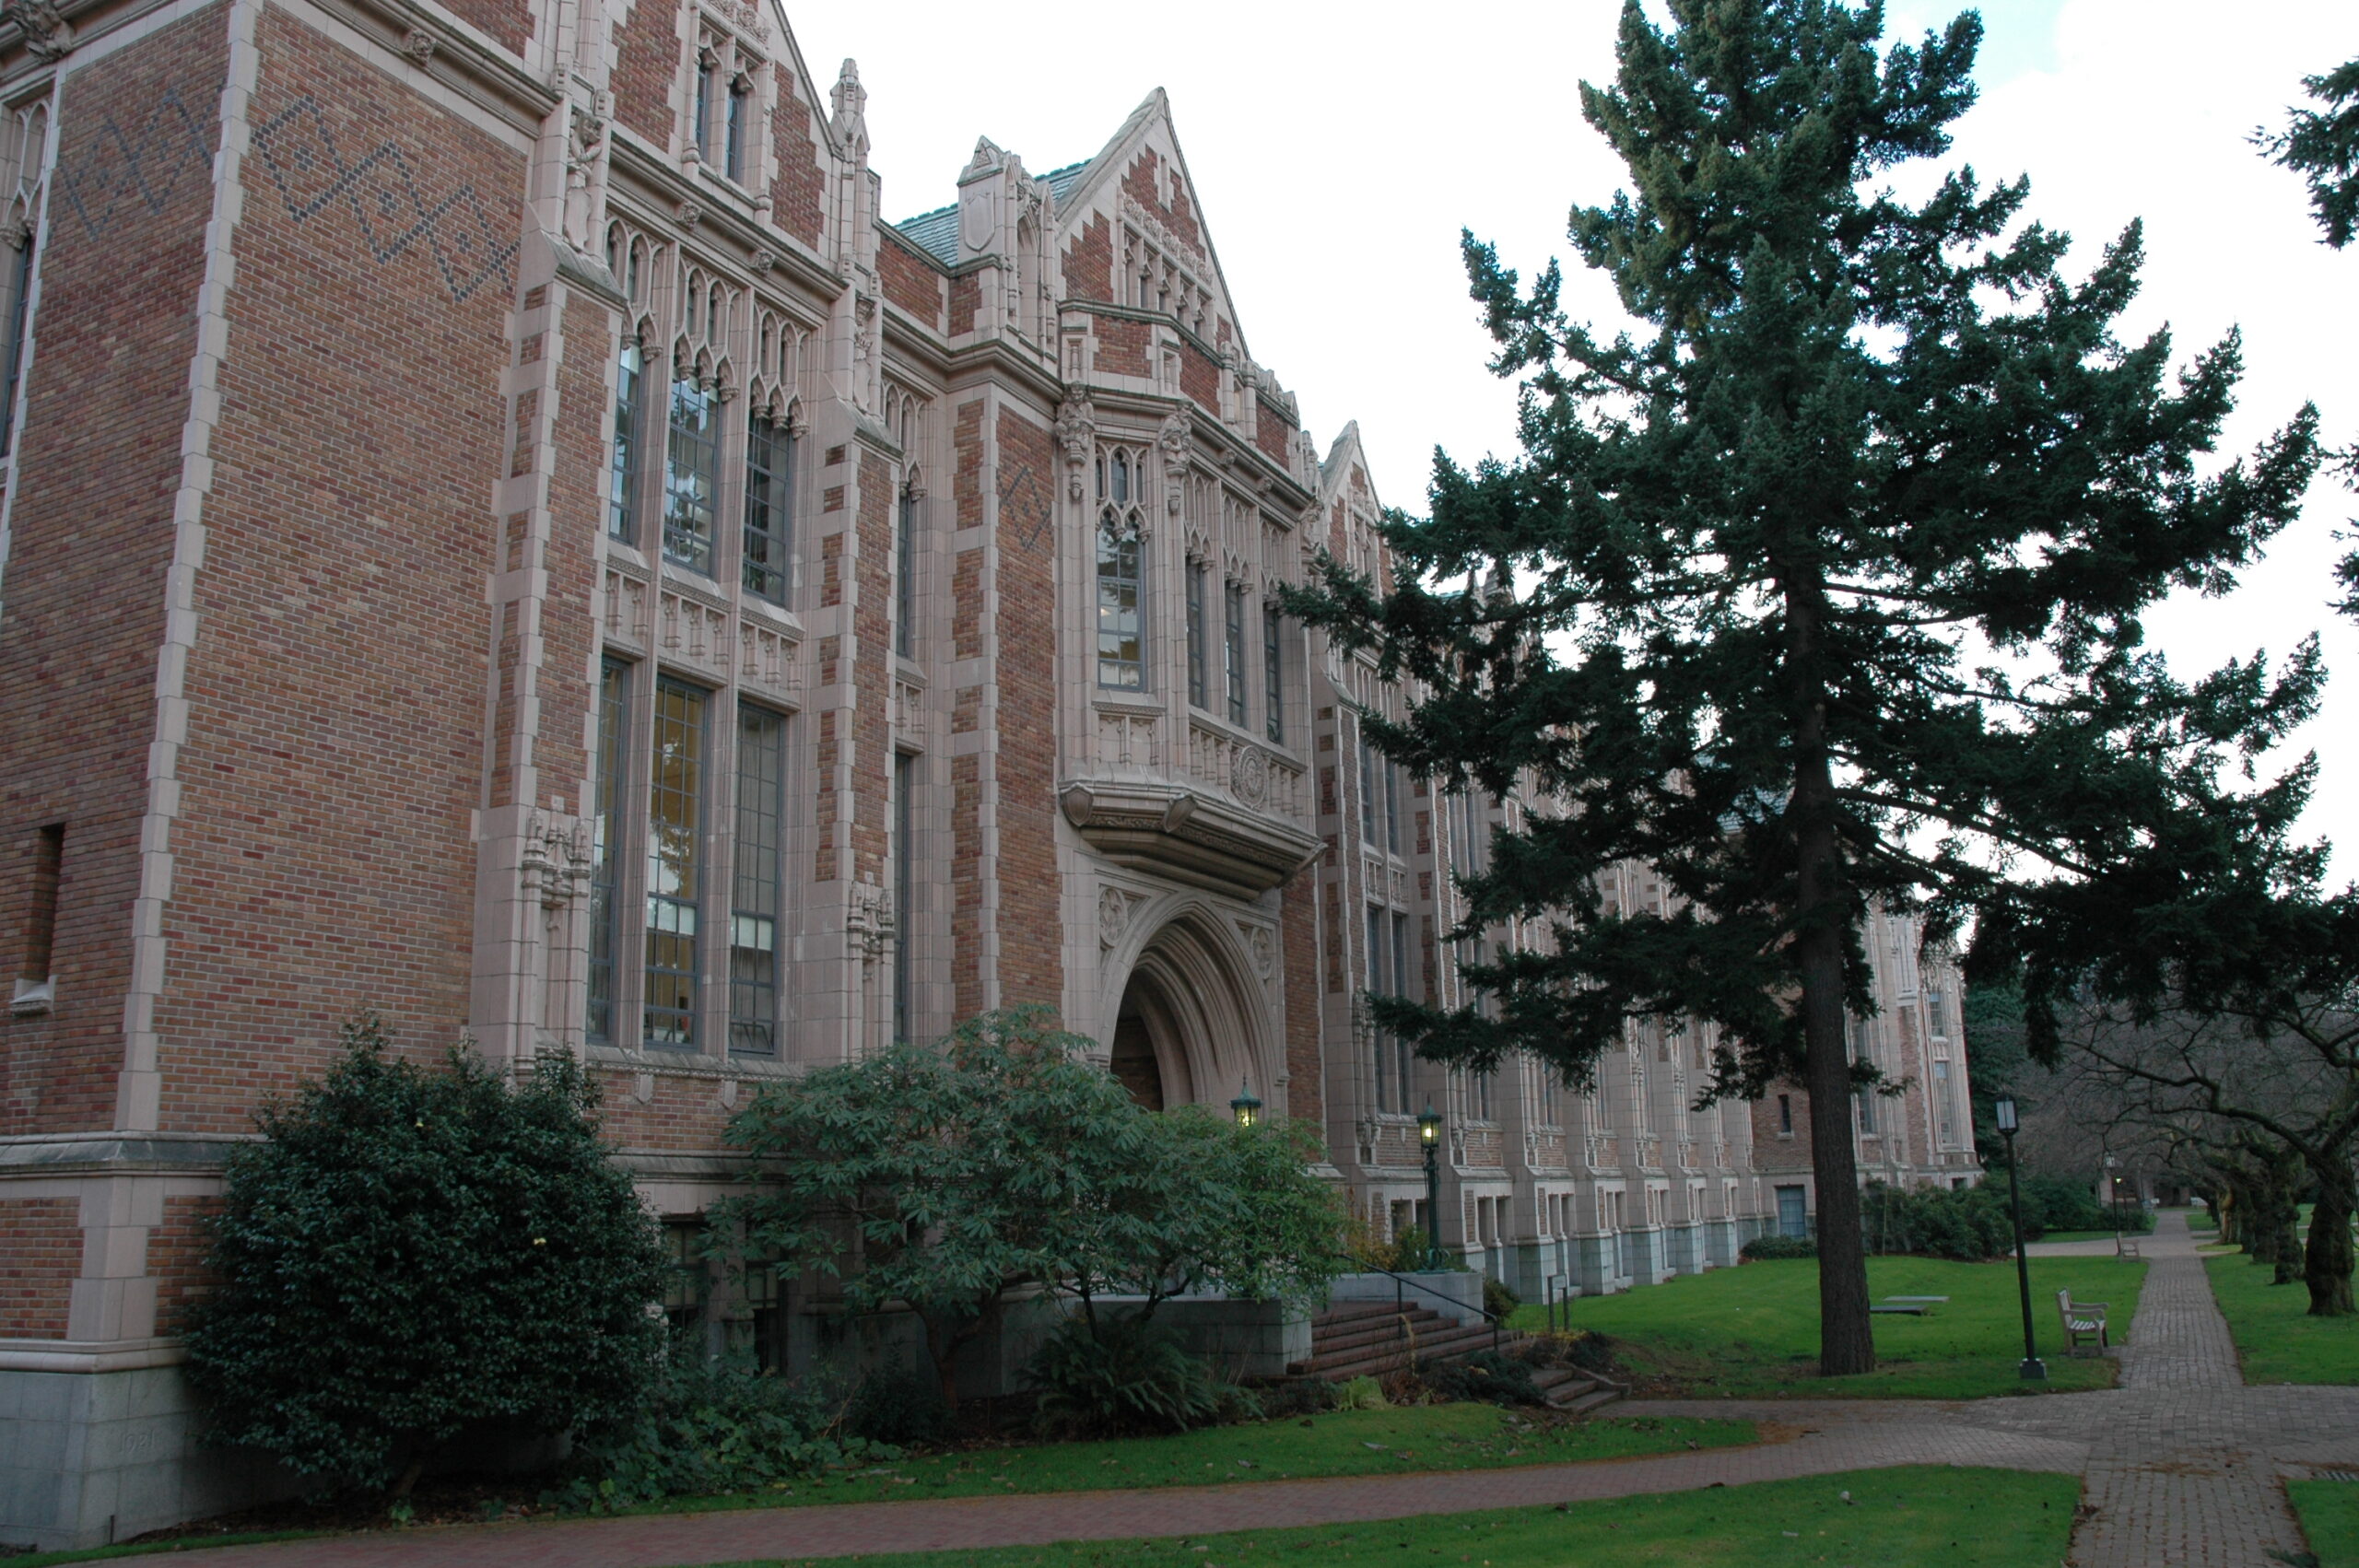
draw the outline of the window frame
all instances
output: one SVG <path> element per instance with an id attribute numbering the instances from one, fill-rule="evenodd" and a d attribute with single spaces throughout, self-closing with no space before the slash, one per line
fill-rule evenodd
<path id="1" fill-rule="evenodd" d="M 689 682 L 658 674 L 651 710 L 648 743 L 645 919 L 640 946 L 641 1001 L 640 1038 L 643 1047 L 699 1054 L 704 974 L 702 907 L 708 895 L 704 841 L 710 827 L 710 708 L 715 692 Z M 668 738 L 676 732 L 689 744 L 682 752 L 688 784 L 684 790 L 663 782 L 662 753 Z M 667 799 L 686 805 L 685 831 L 674 831 L 671 841 L 687 846 L 683 859 L 664 858 L 665 827 L 681 825 L 658 808 Z M 668 977 L 680 1001 L 658 1001 L 657 983 Z M 656 962 L 659 951 L 686 955 L 686 964 Z M 666 698 L 683 703 L 679 717 L 665 712 Z M 658 891 L 671 881 L 686 892 Z M 658 1020 L 668 1021 L 670 1027 L 659 1033 Z"/>
<path id="2" fill-rule="evenodd" d="M 662 557 L 666 563 L 709 577 L 714 576 L 719 533 L 722 413 L 725 406 L 718 387 L 687 368 L 676 368 L 669 384 Z M 691 407 L 701 416 L 696 425 L 683 424 L 683 407 Z"/>
<path id="3" fill-rule="evenodd" d="M 756 415 L 748 417 L 746 434 L 745 516 L 740 544 L 739 578 L 742 590 L 771 603 L 785 607 L 792 591 L 793 488 L 797 442 L 790 423 Z"/>
<path id="4" fill-rule="evenodd" d="M 1246 588 L 1242 582 L 1227 579 L 1224 583 L 1224 714 L 1229 723 L 1241 729 L 1248 726 L 1250 720 L 1246 663 L 1245 610 Z"/>
<path id="5" fill-rule="evenodd" d="M 729 1056 L 773 1059 L 780 1055 L 784 1027 L 787 815 L 787 773 L 791 753 L 791 720 L 785 713 L 740 698 L 732 766 L 734 782 L 729 974 Z M 767 960 L 767 975 L 750 976 L 747 954 Z M 767 947 L 744 940 L 763 935 L 758 923 L 767 923 Z M 757 759 L 770 764 L 758 777 L 747 765 Z M 768 732 L 757 743 L 756 731 Z"/>
<path id="6" fill-rule="evenodd" d="M 593 763 L 592 847 L 590 868 L 584 1035 L 588 1043 L 612 1045 L 621 1038 L 620 952 L 622 837 L 628 825 L 624 811 L 629 776 L 628 763 L 631 754 L 630 692 L 635 665 L 608 655 L 602 658 L 598 706 L 598 753 Z"/>

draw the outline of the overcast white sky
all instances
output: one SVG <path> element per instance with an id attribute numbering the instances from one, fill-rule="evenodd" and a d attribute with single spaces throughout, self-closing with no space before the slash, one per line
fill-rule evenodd
<path id="1" fill-rule="evenodd" d="M 1513 451 L 1513 392 L 1482 369 L 1489 346 L 1465 295 L 1457 236 L 1468 227 L 1527 273 L 1566 251 L 1567 208 L 1610 198 L 1623 169 L 1579 117 L 1576 82 L 1611 79 L 1617 0 L 1461 1 L 1440 9 L 1195 0 L 1182 10 L 1147 6 L 1054 7 L 988 22 L 968 1 L 918 0 L 887 10 L 787 2 L 789 20 L 823 91 L 845 55 L 859 59 L 886 216 L 898 218 L 946 203 L 978 135 L 988 135 L 1039 172 L 1093 155 L 1151 88 L 1164 87 L 1251 353 L 1294 391 L 1320 449 L 1356 417 L 1385 499 L 1419 512 L 1435 445 L 1465 461 Z M 2301 79 L 2359 55 L 2359 4 L 2338 0 L 1987 0 L 1981 103 L 1958 125 L 1956 154 L 1987 176 L 2031 175 L 2030 214 L 2075 236 L 2077 263 L 2138 216 L 2147 220 L 2148 281 L 2130 331 L 2170 323 L 2182 357 L 2242 325 L 2249 371 L 2230 441 L 2243 449 L 2314 400 L 2336 444 L 2359 442 L 2359 246 L 2337 255 L 2318 243 L 2298 181 L 2263 163 L 2243 139 L 2258 123 L 2279 123 Z M 2323 632 L 2335 679 L 2324 716 L 2303 738 L 2324 766 L 2310 823 L 2338 842 L 2338 874 L 2359 879 L 2359 627 L 2327 613 L 2335 530 L 2359 512 L 2359 496 L 2322 480 L 2297 523 L 2231 599 L 2168 607 L 2153 623 L 2156 639 L 2185 670 Z M 1894 32 L 1912 38 L 1964 6 L 1889 0 Z M 1612 293 L 1575 270 L 1566 298 L 1577 315 L 1612 317 Z"/>

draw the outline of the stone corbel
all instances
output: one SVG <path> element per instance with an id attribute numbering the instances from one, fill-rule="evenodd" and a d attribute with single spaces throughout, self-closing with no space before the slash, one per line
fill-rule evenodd
<path id="1" fill-rule="evenodd" d="M 71 52 L 76 41 L 75 29 L 64 18 L 55 0 L 31 0 L 13 7 L 13 14 L 24 34 L 28 52 L 42 64 L 54 64 Z"/>
<path id="2" fill-rule="evenodd" d="M 1068 400 L 1060 413 L 1054 431 L 1068 467 L 1068 497 L 1076 503 L 1085 500 L 1086 496 L 1086 475 L 1095 446 L 1096 427 L 1093 404 L 1085 397 Z"/>

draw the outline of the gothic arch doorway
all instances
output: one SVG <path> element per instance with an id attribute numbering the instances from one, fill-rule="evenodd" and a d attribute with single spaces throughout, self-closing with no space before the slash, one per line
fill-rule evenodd
<path id="1" fill-rule="evenodd" d="M 1224 1106 L 1249 1077 L 1265 1098 L 1272 1094 L 1267 1046 L 1277 1035 L 1262 987 L 1248 980 L 1249 971 L 1214 918 L 1201 911 L 1185 911 L 1166 921 L 1142 947 L 1124 983 L 1110 1042 L 1110 1070 L 1142 1105 L 1158 1110 L 1191 1103 Z"/>

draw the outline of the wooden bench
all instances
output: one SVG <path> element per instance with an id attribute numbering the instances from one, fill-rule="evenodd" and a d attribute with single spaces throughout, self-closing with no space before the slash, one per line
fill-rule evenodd
<path id="1" fill-rule="evenodd" d="M 2139 1242 L 2126 1235 L 2118 1235 L 2117 1238 L 2117 1255 L 2127 1259 L 2140 1259 Z"/>
<path id="2" fill-rule="evenodd" d="M 2092 1346 L 2097 1354 L 2108 1349 L 2107 1315 L 2109 1304 L 2076 1302 L 2071 1298 L 2069 1290 L 2057 1293 L 2058 1306 L 2069 1354 L 2079 1354 L 2083 1344 Z"/>

